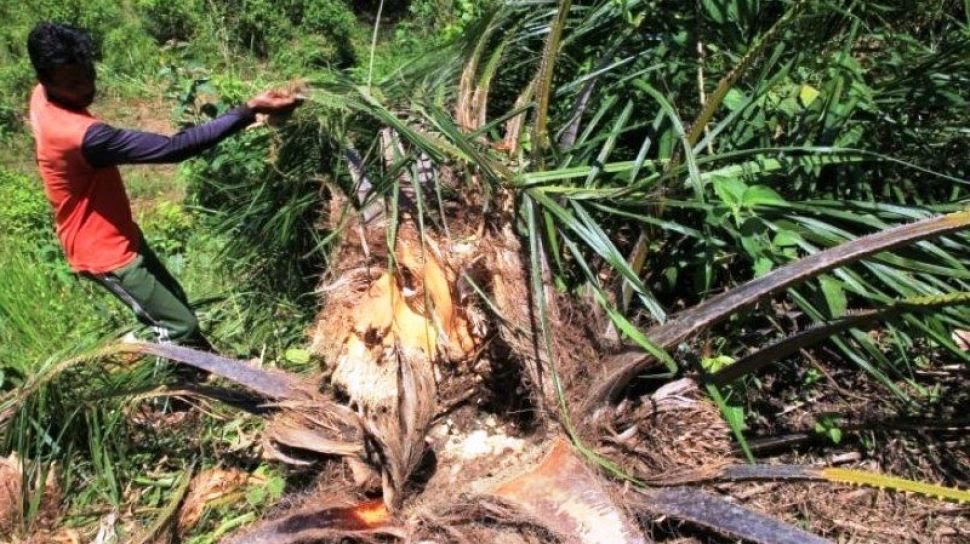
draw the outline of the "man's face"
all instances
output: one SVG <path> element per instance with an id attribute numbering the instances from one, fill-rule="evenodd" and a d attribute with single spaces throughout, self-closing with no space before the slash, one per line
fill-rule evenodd
<path id="1" fill-rule="evenodd" d="M 82 109 L 87 107 L 93 103 L 96 93 L 96 73 L 93 66 L 78 64 L 68 64 L 55 67 L 52 71 L 47 81 L 43 82 L 45 90 L 50 98 L 69 107 Z"/>

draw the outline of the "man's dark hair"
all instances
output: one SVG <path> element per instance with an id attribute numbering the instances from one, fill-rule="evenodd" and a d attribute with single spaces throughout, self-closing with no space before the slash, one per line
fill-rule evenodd
<path id="1" fill-rule="evenodd" d="M 93 69 L 94 55 L 94 47 L 90 35 L 84 30 L 68 25 L 50 22 L 41 22 L 34 27 L 28 36 L 27 45 L 29 56 L 38 78 L 42 82 L 50 81 L 51 71 L 58 66 L 72 64 L 79 64 Z"/>

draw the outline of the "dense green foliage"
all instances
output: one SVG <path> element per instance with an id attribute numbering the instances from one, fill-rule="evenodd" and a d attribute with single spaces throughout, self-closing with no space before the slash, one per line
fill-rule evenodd
<path id="1" fill-rule="evenodd" d="M 851 9 L 818 1 L 670 3 L 631 1 L 509 3 L 487 13 L 464 33 L 458 44 L 390 79 L 377 92 L 334 83 L 322 100 L 344 99 L 344 106 L 360 113 L 357 148 L 370 148 L 373 123 L 391 124 L 411 143 L 405 168 L 422 152 L 441 162 L 459 164 L 517 195 L 523 236 L 529 240 L 534 263 L 549 262 L 559 287 L 578 296 L 591 291 L 629 341 L 646 344 L 640 331 L 686 306 L 792 260 L 868 232 L 962 206 L 967 194 L 967 83 L 970 79 L 970 30 L 962 3 L 935 2 L 932 9 L 915 10 L 911 3 L 851 3 Z M 969 239 L 961 234 L 836 270 L 757 311 L 740 314 L 709 341 L 718 356 L 731 361 L 770 331 L 781 333 L 840 316 L 848 310 L 915 295 L 967 291 Z M 905 406 L 940 400 L 936 386 L 916 376 L 936 356 L 966 361 L 968 356 L 951 341 L 949 332 L 970 324 L 967 308 L 951 308 L 929 316 L 907 316 L 886 325 L 891 334 L 880 342 L 857 329 L 832 339 L 840 354 L 893 392 Z M 506 137 L 503 121 L 523 111 L 527 127 L 510 138 L 515 150 L 510 156 L 495 152 L 496 142 Z M 475 96 L 487 93 L 487 111 L 481 124 L 476 120 Z M 725 408 L 739 431 L 742 407 Z M 373 178 L 385 177 L 379 156 L 371 163 Z M 729 396 L 738 404 L 748 391 L 742 387 Z"/>
<path id="2" fill-rule="evenodd" d="M 321 180 L 334 156 L 323 151 L 332 149 L 328 135 L 316 120 L 302 115 L 298 128 L 283 134 L 271 131 L 254 131 L 237 137 L 193 164 L 189 170 L 189 203 L 204 211 L 201 218 L 208 232 L 226 239 L 220 251 L 220 268 L 229 277 L 235 278 L 240 305 L 255 309 L 242 315 L 248 335 L 243 344 L 252 346 L 270 342 L 277 351 L 289 344 L 298 342 L 317 305 L 314 290 L 323 271 L 327 252 L 326 234 L 318 228 L 321 211 Z M 284 171 L 277 168 L 277 162 L 285 162 L 289 167 Z"/>

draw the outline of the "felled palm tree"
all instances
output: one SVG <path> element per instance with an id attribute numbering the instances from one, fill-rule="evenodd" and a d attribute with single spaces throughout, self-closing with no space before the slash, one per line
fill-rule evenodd
<path id="1" fill-rule="evenodd" d="M 900 396 L 889 366 L 866 362 L 882 352 L 862 331 L 893 318 L 965 360 L 943 331 L 966 324 L 967 213 L 939 198 L 932 207 L 913 207 L 891 186 L 905 169 L 926 180 L 948 177 L 858 146 L 860 134 L 888 118 L 868 107 L 907 108 L 900 101 L 859 106 L 863 74 L 851 70 L 851 43 L 865 40 L 860 17 L 809 2 L 766 4 L 760 14 L 752 2 L 708 2 L 679 9 L 637 1 L 505 3 L 473 24 L 460 44 L 396 74 L 378 88 L 360 88 L 346 82 L 318 84 L 313 99 L 345 114 L 345 172 L 330 189 L 329 228 L 342 235 L 321 288 L 322 306 L 311 334 L 311 350 L 323 357 L 325 373 L 309 378 L 286 375 L 182 348 L 142 345 L 124 347 L 193 364 L 238 383 L 270 400 L 264 451 L 283 462 L 346 464 L 345 497 L 321 495 L 228 541 L 238 544 L 359 540 L 647 542 L 642 513 L 661 515 L 755 542 L 820 542 L 821 538 L 703 490 L 707 483 L 761 479 L 861 483 L 967 500 L 966 492 L 851 470 L 785 465 L 746 465 L 730 448 L 729 432 L 747 449 L 739 423 L 717 413 L 726 409 L 723 388 L 801 349 L 830 338 L 844 355 Z M 528 412 L 528 441 L 515 455 L 478 458 L 429 444 L 429 432 L 441 416 L 487 389 Z M 702 334 L 724 323 L 772 312 L 764 303 L 784 299 L 799 310 L 799 325 L 815 324 L 715 371 L 690 362 Z M 970 67 L 961 51 L 916 49 L 925 71 L 877 81 L 889 97 L 902 85 L 920 88 L 939 74 L 965 79 Z M 883 193 L 904 201 L 885 206 L 873 197 Z M 910 348 L 915 336 L 904 332 L 899 342 Z M 847 312 L 849 298 L 868 309 Z M 523 416 L 498 412 L 508 422 Z M 946 127 L 930 136 L 946 140 Z"/>
<path id="2" fill-rule="evenodd" d="M 560 341 L 545 355 L 528 348 L 542 333 L 528 318 L 529 304 L 508 295 L 516 286 L 492 283 L 494 326 L 526 371 L 536 405 L 544 407 L 542 422 L 533 433 L 546 438 L 516 465 L 508 467 L 459 466 L 462 478 L 441 490 L 429 486 L 439 483 L 433 475 L 423 493 L 431 496 L 423 502 L 407 498 L 408 482 L 426 451 L 426 435 L 433 418 L 447 407 L 437 391 L 460 379 L 462 371 L 436 378 L 435 366 L 468 364 L 484 341 L 486 329 L 469 327 L 475 308 L 458 304 L 450 262 L 436 256 L 450 248 L 425 245 L 425 258 L 416 258 L 408 230 L 401 226 L 397 274 L 379 266 L 355 268 L 363 277 L 340 273 L 348 283 L 332 286 L 344 292 L 329 297 L 314 333 L 314 348 L 332 362 L 331 385 L 340 393 L 343 405 L 300 378 L 250 367 L 245 363 L 173 346 L 129 345 L 118 349 L 161 356 L 188 363 L 234 381 L 275 402 L 266 437 L 267 451 L 286 463 L 305 464 L 311 453 L 342 457 L 351 467 L 355 484 L 366 490 L 371 480 L 382 484 L 384 507 L 365 502 L 356 509 L 325 502 L 297 510 L 230 541 L 240 544 L 319 541 L 379 534 L 404 538 L 482 532 L 485 528 L 468 528 L 483 519 L 492 519 L 493 531 L 529 542 L 529 537 L 580 542 L 643 542 L 645 538 L 627 512 L 646 511 L 689 521 L 722 533 L 759 542 L 824 542 L 801 530 L 741 508 L 693 486 L 718 481 L 764 480 L 829 481 L 885 486 L 965 501 L 966 492 L 858 471 L 801 466 L 733 464 L 726 443 L 727 430 L 713 405 L 699 397 L 695 381 L 678 379 L 621 409 L 605 402 L 635 376 L 630 369 L 648 366 L 649 356 L 624 353 L 603 356 L 582 342 L 582 334 Z M 952 232 L 970 225 L 970 213 L 961 212 L 929 219 L 862 238 L 802 259 L 685 311 L 644 334 L 657 349 L 672 347 L 766 296 L 832 268 L 907 243 Z M 624 475 L 645 487 L 626 488 L 586 463 L 623 474 L 616 466 L 636 463 L 637 449 L 603 448 L 611 453 L 599 453 L 595 444 L 647 442 L 652 439 L 669 440 L 668 453 L 681 443 L 707 444 L 689 461 L 671 460 L 661 473 Z M 802 347 L 839 331 L 900 312 L 929 310 L 970 301 L 970 295 L 958 294 L 913 299 L 824 325 L 825 335 L 795 336 L 786 343 Z M 598 357 L 585 363 L 612 372 L 565 376 L 559 363 L 581 354 Z M 518 252 L 488 239 L 487 262 L 518 261 Z M 516 278 L 525 284 L 528 267 L 518 263 L 519 269 L 500 268 L 503 283 Z M 758 369 L 761 352 L 740 363 L 747 373 Z M 585 398 L 587 411 L 570 410 L 566 401 Z M 730 367 L 708 377 L 712 384 L 737 371 Z M 775 356 L 787 350 L 782 342 L 766 349 Z M 343 249 L 352 252 L 363 247 L 355 241 Z M 545 375 L 551 376 L 551 389 L 544 387 Z"/>
<path id="3" fill-rule="evenodd" d="M 798 85 L 793 75 L 803 56 L 824 51 L 831 36 L 813 36 L 787 61 L 782 51 L 807 37 L 793 21 L 826 21 L 850 40 L 859 32 L 848 20 L 803 1 L 783 7 L 769 23 L 750 14 L 746 29 L 741 2 L 693 15 L 698 26 L 720 18 L 738 29 L 693 34 L 701 51 L 742 50 L 711 92 L 705 81 L 705 59 L 683 59 L 674 25 L 646 22 L 654 14 L 641 2 L 562 3 L 500 6 L 473 25 L 461 47 L 404 71 L 377 90 L 330 83 L 317 89 L 316 99 L 351 112 L 345 189 L 332 188 L 331 229 L 344 233 L 322 290 L 323 305 L 311 334 L 312 348 L 327 364 L 324 394 L 308 384 L 265 390 L 276 378 L 259 378 L 247 385 L 276 400 L 278 409 L 266 432 L 267 451 L 285 462 L 308 463 L 314 454 L 344 458 L 358 491 L 381 490 L 384 510 L 366 502 L 361 511 L 317 502 L 251 530 L 233 543 L 298 542 L 381 534 L 406 539 L 504 538 L 510 541 L 644 542 L 635 513 L 648 512 L 685 520 L 725 534 L 761 542 L 809 542 L 821 539 L 700 490 L 702 483 L 756 479 L 838 481 L 888 486 L 966 500 L 966 493 L 843 469 L 738 464 L 727 442 L 728 427 L 716 415 L 723 387 L 813 343 L 900 317 L 909 323 L 966 322 L 966 312 L 948 307 L 965 303 L 961 229 L 970 221 L 966 211 L 937 216 L 909 207 L 886 211 L 860 201 L 871 181 L 845 180 L 820 168 L 835 164 L 857 173 L 900 160 L 840 146 L 839 131 L 820 142 L 825 129 L 849 127 L 860 112 L 841 111 L 837 86 Z M 483 466 L 438 450 L 436 472 L 423 468 L 431 424 L 477 389 L 489 388 L 489 369 L 513 367 L 524 402 L 535 418 L 530 435 L 537 443 L 505 466 Z M 696 369 L 692 380 L 677 379 L 687 368 L 668 354 L 731 317 L 787 292 L 815 326 L 753 353 L 714 373 Z M 711 297 L 679 293 L 683 280 L 662 294 L 650 288 L 644 271 L 667 264 L 671 251 L 695 266 L 706 292 L 723 283 L 715 279 L 747 262 L 760 277 Z M 701 98 L 693 124 L 684 127 L 675 108 L 696 80 L 660 70 L 657 63 L 697 66 Z M 630 386 L 645 372 L 660 370 L 672 380 L 648 395 L 630 397 Z M 802 115 L 773 112 L 770 99 L 791 88 Z M 834 305 L 845 289 L 873 308 L 851 313 Z M 867 346 L 865 337 L 850 332 L 851 341 L 836 340 L 850 359 Z M 672 296 L 693 306 L 669 316 L 660 301 Z M 830 187 L 860 203 L 814 199 Z M 773 115 L 776 135 L 745 128 Z M 892 389 L 884 367 L 861 365 Z M 819 309 L 810 293 L 820 288 L 831 305 Z M 167 348 L 167 356 L 189 360 L 196 355 Z M 905 258 L 889 252 L 919 242 Z M 922 216 L 921 221 L 889 229 L 890 224 Z M 692 452 L 679 460 L 655 452 Z M 228 365 L 227 376 L 238 380 L 239 367 Z M 771 187 L 786 175 L 794 186 Z M 944 244 L 926 241 L 948 235 Z"/>

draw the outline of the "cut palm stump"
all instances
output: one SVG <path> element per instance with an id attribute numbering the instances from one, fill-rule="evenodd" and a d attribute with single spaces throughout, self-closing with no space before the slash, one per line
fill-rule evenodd
<path id="1" fill-rule="evenodd" d="M 346 400 L 361 422 L 366 459 L 372 466 L 381 467 L 381 482 L 387 506 L 396 510 L 401 504 L 403 487 L 426 451 L 425 440 L 430 424 L 438 409 L 436 365 L 457 363 L 470 358 L 479 343 L 472 336 L 467 320 L 457 305 L 454 294 L 455 274 L 444 262 L 431 244 L 423 242 L 414 228 L 400 228 L 394 260 L 397 266 L 392 270 L 376 270 L 364 266 L 343 276 L 356 278 L 336 289 L 332 288 L 314 329 L 312 349 L 327 361 L 331 371 L 331 384 Z"/>

